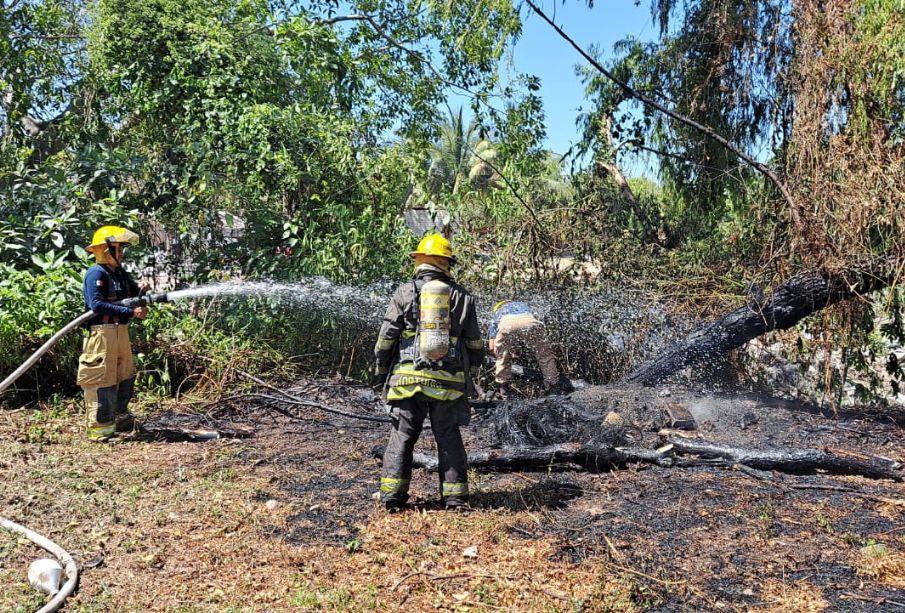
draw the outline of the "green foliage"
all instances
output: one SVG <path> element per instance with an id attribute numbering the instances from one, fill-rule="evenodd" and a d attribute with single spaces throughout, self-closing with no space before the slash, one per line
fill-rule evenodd
<path id="1" fill-rule="evenodd" d="M 426 179 L 427 194 L 435 205 L 446 195 L 456 195 L 461 187 L 471 182 L 473 177 L 481 175 L 481 165 L 485 163 L 478 156 L 491 159 L 495 156 L 495 152 L 489 142 L 482 138 L 482 129 L 476 116 L 466 125 L 463 119 L 463 111 L 461 106 L 456 113 L 449 109 L 449 117 L 439 127 L 439 140 L 429 149 L 430 161 Z"/>
<path id="2" fill-rule="evenodd" d="M 6 350 L 0 357 L 0 372 L 7 373 L 15 368 L 55 332 L 84 311 L 82 299 L 82 276 L 93 260 L 84 250 L 94 229 L 114 218 L 128 225 L 137 225 L 136 211 L 127 211 L 120 205 L 121 189 L 101 187 L 104 177 L 102 172 L 87 174 L 83 168 L 71 166 L 52 158 L 33 168 L 22 162 L 0 175 L 0 201 L 12 204 L 0 222 L 0 343 Z M 73 334 L 63 340 L 42 359 L 42 367 L 28 374 L 17 383 L 20 387 L 48 391 L 70 389 L 74 382 L 76 358 L 80 349 L 78 334 Z M 97 201 L 89 195 L 103 190 L 106 195 Z"/>
<path id="3" fill-rule="evenodd" d="M 65 262 L 77 268 L 83 267 L 89 259 L 83 247 L 88 244 L 94 229 L 113 220 L 133 227 L 138 225 L 138 211 L 124 208 L 120 199 L 126 197 L 126 191 L 106 182 L 106 172 L 99 170 L 87 175 L 85 169 L 49 160 L 36 169 L 20 163 L 13 169 L 0 175 L 0 201 L 9 204 L 8 212 L 0 221 L 0 263 L 4 262 L 23 270 L 39 271 L 48 269 L 48 257 L 61 265 Z"/>
<path id="4" fill-rule="evenodd" d="M 73 301 L 72 296 L 80 294 L 81 284 L 80 276 L 57 257 L 51 262 L 46 262 L 47 269 L 39 273 L 18 270 L 8 264 L 0 264 L 0 346 L 5 347 L 0 357 L 0 371 L 3 377 L 17 367 L 45 340 L 80 313 L 78 302 Z M 28 388 L 39 384 L 43 378 L 46 388 L 52 391 L 54 386 L 73 382 L 76 357 L 80 349 L 78 335 L 72 335 L 58 344 L 52 354 L 55 362 L 46 371 L 54 373 L 54 377 L 27 376 L 19 381 L 18 385 Z"/>
<path id="5" fill-rule="evenodd" d="M 24 434 L 26 442 L 33 443 L 51 443 L 59 441 L 65 426 L 66 410 L 63 403 L 56 399 L 50 402 L 47 408 L 34 410 L 29 414 Z"/>
<path id="6" fill-rule="evenodd" d="M 409 186 L 408 154 L 404 147 L 391 147 L 362 171 L 364 177 L 356 188 L 361 190 L 360 199 L 353 204 L 344 204 L 340 201 L 329 199 L 322 201 L 320 196 L 312 194 L 312 206 L 299 210 L 293 217 L 285 221 L 279 243 L 292 249 L 292 257 L 270 258 L 269 264 L 261 261 L 268 256 L 262 254 L 258 260 L 250 259 L 249 273 L 255 268 L 274 271 L 275 276 L 293 279 L 313 275 L 330 277 L 342 281 L 367 281 L 388 276 L 401 267 L 412 239 L 405 230 L 403 218 L 397 213 Z"/>
<path id="7" fill-rule="evenodd" d="M 250 274 L 303 274 L 316 272 L 346 279 L 373 276 L 399 242 L 397 214 L 408 183 L 393 165 L 412 163 L 384 141 L 394 128 L 424 145 L 450 82 L 466 88 L 488 89 L 494 86 L 497 60 L 520 26 L 517 12 L 508 1 L 482 0 L 470 3 L 358 2 L 348 5 L 349 15 L 337 15 L 331 3 L 279 6 L 262 1 L 218 0 L 214 2 L 159 0 L 137 4 L 116 0 L 101 0 L 90 5 L 90 20 L 80 4 L 56 0 L 23 3 L 0 24 L 8 35 L 3 57 L 16 60 L 0 70 L 0 85 L 11 87 L 14 102 L 1 110 L 12 120 L 47 109 L 64 109 L 58 125 L 71 129 L 55 135 L 53 151 L 67 149 L 68 155 L 49 165 L 35 165 L 35 149 L 49 132 L 42 123 L 21 139 L 2 138 L 10 164 L 0 171 L 32 177 L 31 184 L 52 182 L 57 188 L 57 202 L 79 199 L 94 203 L 109 198 L 128 208 L 140 208 L 144 223 L 153 218 L 157 237 L 164 233 L 180 245 L 181 269 L 170 271 L 180 278 L 204 278 L 209 271 L 228 266 Z M 270 266 L 270 253 L 289 245 L 298 261 L 288 266 Z M 238 219 L 239 239 L 223 244 L 224 218 Z M 13 212 L 32 218 L 36 210 L 17 202 Z M 0 190 L 11 185 L 0 175 Z"/>
<path id="8" fill-rule="evenodd" d="M 853 54 L 857 54 L 859 49 L 870 48 L 870 61 L 865 63 L 863 57 L 846 58 L 856 69 L 846 76 L 853 83 L 862 83 L 870 89 L 870 96 L 856 99 L 854 109 L 855 119 L 852 123 L 863 138 L 868 136 L 866 128 L 871 115 L 885 118 L 892 142 L 902 145 L 905 141 L 905 8 L 899 3 L 880 0 L 862 0 L 856 3 L 857 10 L 853 13 L 854 44 L 851 49 Z"/>
<path id="9" fill-rule="evenodd" d="M 11 349 L 0 358 L 0 367 L 7 371 L 82 309 L 80 279 L 90 263 L 83 249 L 95 227 L 110 223 L 126 225 L 140 232 L 143 246 L 130 252 L 129 266 L 165 271 L 171 281 L 195 283 L 237 272 L 245 277 L 299 278 L 318 274 L 345 281 L 365 281 L 397 273 L 414 239 L 404 230 L 399 212 L 426 150 L 449 84 L 486 93 L 495 86 L 497 61 L 521 24 L 509 0 L 478 0 L 466 3 L 396 1 L 380 4 L 364 0 L 344 6 L 349 15 L 339 15 L 331 2 L 279 5 L 260 0 L 153 0 L 136 4 L 119 0 L 100 0 L 89 5 L 67 0 L 37 0 L 13 4 L 0 18 L 0 226 L 0 340 Z M 246 350 L 262 359 L 272 346 L 288 352 L 327 347 L 351 372 L 360 366 L 345 354 L 350 339 L 330 317 L 314 316 L 304 338 L 283 332 L 298 329 L 289 313 L 259 307 L 230 307 L 207 328 L 194 329 L 189 316 L 158 312 L 138 327 L 145 385 L 163 390 L 187 374 L 173 347 L 185 342 L 174 333 L 193 339 L 193 347 L 219 357 Z M 73 334 L 42 360 L 42 370 L 66 373 L 58 379 L 71 384 L 78 338 Z M 332 326 L 338 331 L 312 338 Z"/>

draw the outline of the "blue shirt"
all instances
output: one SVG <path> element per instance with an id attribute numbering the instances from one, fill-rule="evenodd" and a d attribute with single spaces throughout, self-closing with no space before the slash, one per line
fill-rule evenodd
<path id="1" fill-rule="evenodd" d="M 531 308 L 527 303 L 519 301 L 510 301 L 500 307 L 495 314 L 488 329 L 488 339 L 494 339 L 497 333 L 499 324 L 504 316 L 532 314 Z"/>
<path id="2" fill-rule="evenodd" d="M 113 304 L 113 302 L 138 295 L 139 288 L 122 267 L 114 269 L 96 263 L 86 273 L 83 285 L 83 295 L 86 307 L 99 315 L 85 323 L 86 327 L 107 323 L 125 323 L 133 316 L 133 309 L 121 305 Z"/>

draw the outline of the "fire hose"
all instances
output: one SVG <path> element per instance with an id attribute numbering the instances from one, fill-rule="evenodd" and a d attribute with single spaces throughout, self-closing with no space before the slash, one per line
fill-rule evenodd
<path id="1" fill-rule="evenodd" d="M 0 394 L 2 394 L 64 336 L 81 325 L 97 315 L 94 311 L 89 310 L 74 319 L 56 333 L 49 339 L 11 374 L 0 383 Z M 133 308 L 155 303 L 161 303 L 168 302 L 168 297 L 166 293 L 159 294 L 148 294 L 122 300 L 114 304 Z"/>
<path id="2" fill-rule="evenodd" d="M 45 606 L 36 613 L 53 613 L 61 607 L 64 601 L 74 590 L 78 581 L 78 568 L 72 556 L 53 541 L 15 522 L 0 516 L 0 526 L 22 535 L 27 539 L 51 553 L 63 564 L 67 579 L 64 585 Z M 68 333 L 97 315 L 94 311 L 89 310 L 74 319 L 57 332 L 14 371 L 0 383 L 0 395 L 8 388 Z M 127 307 L 134 308 L 154 303 L 168 302 L 167 294 L 143 294 L 133 298 L 129 298 L 116 303 Z"/>
<path id="3" fill-rule="evenodd" d="M 78 568 L 72 556 L 61 547 L 49 539 L 13 521 L 0 516 L 0 526 L 23 536 L 32 542 L 53 554 L 63 565 L 67 577 L 67 581 L 48 603 L 43 606 L 37 613 L 53 613 L 61 607 L 64 601 L 74 590 L 78 581 Z"/>

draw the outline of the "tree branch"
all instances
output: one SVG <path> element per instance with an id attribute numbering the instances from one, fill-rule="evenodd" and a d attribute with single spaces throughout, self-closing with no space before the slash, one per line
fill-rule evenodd
<path id="1" fill-rule="evenodd" d="M 333 25 L 337 23 L 348 21 L 370 21 L 371 17 L 367 15 L 357 14 L 348 15 L 338 16 L 323 20 L 319 20 L 315 23 L 319 25 Z"/>
<path id="2" fill-rule="evenodd" d="M 18 118 L 18 124 L 25 133 L 33 142 L 33 152 L 27 161 L 31 165 L 39 164 L 51 156 L 65 149 L 66 145 L 55 128 L 64 121 L 69 114 L 73 112 L 77 104 L 77 100 L 73 100 L 60 113 L 48 120 L 43 120 L 26 113 Z M 5 124 L 7 129 L 11 129 L 10 111 L 14 108 L 13 90 L 7 90 L 0 98 L 0 105 L 6 113 Z"/>
<path id="3" fill-rule="evenodd" d="M 377 22 L 372 15 L 365 14 L 352 14 L 348 15 L 338 16 L 332 18 L 315 22 L 315 23 L 325 25 L 333 25 L 337 23 L 350 21 L 365 22 L 382 38 L 391 46 L 416 59 L 425 64 L 436 77 L 444 84 L 465 93 L 475 99 L 481 98 L 478 94 L 460 85 L 449 80 L 420 52 L 405 46 L 399 42 L 387 33 L 382 25 Z"/>
<path id="4" fill-rule="evenodd" d="M 531 0 L 525 0 L 529 7 L 545 21 L 567 42 L 598 71 L 622 89 L 623 93 L 629 98 L 633 98 L 681 123 L 698 131 L 715 141 L 744 161 L 763 175 L 773 183 L 787 202 L 792 220 L 796 230 L 801 231 L 802 225 L 798 210 L 790 192 L 773 170 L 746 154 L 728 140 L 710 128 L 678 113 L 662 105 L 623 82 L 605 68 L 593 57 L 580 46 L 558 26 Z"/>

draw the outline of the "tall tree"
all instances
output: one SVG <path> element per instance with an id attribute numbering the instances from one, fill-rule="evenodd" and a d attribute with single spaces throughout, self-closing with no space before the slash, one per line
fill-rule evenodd
<path id="1" fill-rule="evenodd" d="M 405 161 L 387 142 L 398 134 L 425 145 L 448 89 L 479 95 L 496 87 L 497 60 L 521 27 L 516 9 L 506 0 L 477 0 L 466 2 L 399 0 L 376 4 L 363 0 L 342 4 L 343 14 L 333 2 L 298 3 L 292 0 L 151 0 L 139 4 L 115 0 L 5 0 L 0 6 L 0 117 L 4 152 L 0 180 L 4 211 L 25 212 L 16 228 L 0 228 L 4 235 L 32 226 L 37 208 L 52 216 L 105 200 L 165 223 L 200 268 L 232 262 L 257 268 L 280 241 L 292 241 L 308 255 L 357 246 L 371 223 L 375 242 L 393 248 L 395 206 L 404 187 Z M 243 218 L 245 240 L 222 247 L 222 220 Z M 324 261 L 324 269 L 348 267 L 355 258 Z M 65 149 L 68 157 L 52 157 Z"/>
<path id="2" fill-rule="evenodd" d="M 636 102 L 630 92 L 610 79 L 589 70 L 588 85 L 596 105 L 586 118 L 585 142 L 605 164 L 612 162 L 614 142 L 657 154 L 663 182 L 680 196 L 685 218 L 684 237 L 708 237 L 728 212 L 727 205 L 741 200 L 754 213 L 751 222 L 761 224 L 763 248 L 791 265 L 803 259 L 813 266 L 832 261 L 834 253 L 850 259 L 873 253 L 901 252 L 901 208 L 890 194 L 902 194 L 903 140 L 894 118 L 901 117 L 905 105 L 900 54 L 904 14 L 892 3 L 858 0 L 830 4 L 800 0 L 653 0 L 653 14 L 660 27 L 660 40 L 647 44 L 629 40 L 620 44 L 612 72 L 636 91 L 705 126 L 779 172 L 795 197 L 782 199 L 768 189 L 758 192 L 752 171 L 711 137 L 646 105 L 635 113 L 621 113 Z"/>

